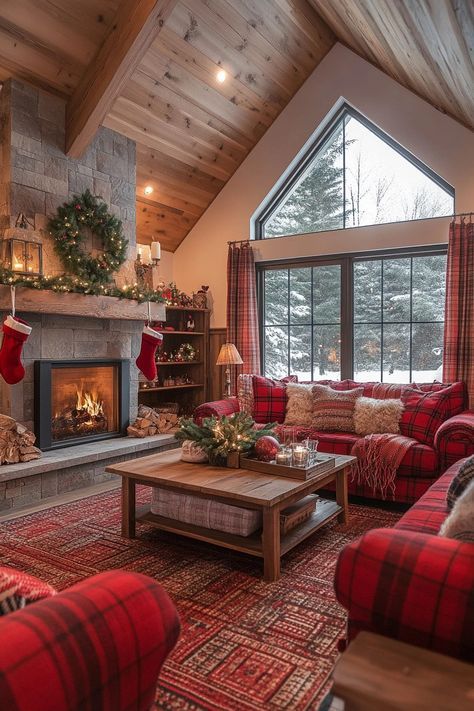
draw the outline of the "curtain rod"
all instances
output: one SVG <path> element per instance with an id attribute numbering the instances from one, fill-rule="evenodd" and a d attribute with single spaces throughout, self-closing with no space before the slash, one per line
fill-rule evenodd
<path id="1" fill-rule="evenodd" d="M 471 216 L 474 215 L 474 212 L 470 211 L 472 212 L 456 213 L 455 213 L 451 216 L 454 220 L 455 217 L 467 216 Z"/>
<path id="2" fill-rule="evenodd" d="M 241 244 L 253 241 L 248 238 L 249 239 L 240 240 L 228 241 L 227 244 L 230 245 Z"/>

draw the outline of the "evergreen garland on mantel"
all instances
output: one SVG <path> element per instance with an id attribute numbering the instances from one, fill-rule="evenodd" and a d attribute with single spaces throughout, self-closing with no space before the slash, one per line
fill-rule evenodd
<path id="1" fill-rule="evenodd" d="M 99 284 L 75 277 L 64 275 L 56 277 L 27 276 L 19 275 L 4 267 L 0 267 L 0 284 L 10 286 L 31 288 L 37 290 L 49 290 L 59 293 L 76 293 L 99 296 L 107 296 L 144 302 L 148 301 L 160 303 L 167 303 L 167 299 L 163 295 L 162 290 L 150 290 L 137 284 L 124 285 L 121 289 L 114 284 Z"/>

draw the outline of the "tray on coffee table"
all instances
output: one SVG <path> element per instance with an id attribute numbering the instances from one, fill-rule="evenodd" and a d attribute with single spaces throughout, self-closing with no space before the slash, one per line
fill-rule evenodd
<path id="1" fill-rule="evenodd" d="M 329 471 L 335 467 L 336 455 L 324 454 L 318 453 L 316 463 L 306 467 L 301 467 L 290 465 L 284 465 L 278 464 L 274 461 L 268 462 L 261 461 L 253 457 L 242 455 L 240 457 L 240 466 L 241 468 L 262 473 L 296 479 L 304 481 Z"/>

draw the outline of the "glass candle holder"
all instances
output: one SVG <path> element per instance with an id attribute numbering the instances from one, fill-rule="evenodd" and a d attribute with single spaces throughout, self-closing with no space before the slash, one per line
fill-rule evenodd
<path id="1" fill-rule="evenodd" d="M 293 450 L 289 447 L 285 447 L 280 450 L 276 455 L 275 460 L 277 464 L 287 466 L 291 466 L 292 462 Z"/>
<path id="2" fill-rule="evenodd" d="M 293 465 L 299 467 L 306 467 L 308 464 L 309 454 L 309 450 L 301 445 L 299 445 L 293 448 Z"/>

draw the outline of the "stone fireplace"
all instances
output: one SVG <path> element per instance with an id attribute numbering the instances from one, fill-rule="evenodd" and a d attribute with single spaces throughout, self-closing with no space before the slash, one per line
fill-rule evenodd
<path id="1" fill-rule="evenodd" d="M 45 360 L 34 362 L 34 414 L 36 443 L 43 451 L 55 448 L 69 446 L 123 435 L 129 420 L 130 380 L 130 364 L 128 360 L 95 359 L 63 361 Z"/>
<path id="2" fill-rule="evenodd" d="M 109 464 L 175 444 L 169 435 L 158 435 L 139 441 L 123 437 L 126 424 L 137 416 L 138 372 L 134 362 L 139 352 L 143 323 L 147 316 L 146 304 L 106 297 L 17 288 L 16 293 L 16 314 L 33 328 L 23 349 L 24 379 L 11 387 L 0 378 L 0 411 L 37 433 L 43 456 L 38 460 L 0 466 L 0 512 L 19 509 L 46 498 L 94 484 L 100 484 L 114 477 L 103 470 Z M 135 280 L 135 221 L 136 151 L 134 142 L 103 126 L 80 159 L 76 160 L 65 155 L 65 100 L 19 81 L 9 80 L 3 84 L 0 95 L 0 237 L 4 240 L 18 239 L 42 245 L 44 275 L 57 276 L 66 271 L 55 252 L 47 227 L 48 221 L 60 205 L 88 189 L 107 203 L 109 211 L 121 219 L 128 244 L 128 258 L 114 278 L 118 288 Z M 10 288 L 0 285 L 0 317 L 2 322 L 11 309 Z M 92 235 L 86 235 L 85 251 L 95 255 L 101 248 Z M 164 307 L 152 304 L 152 319 L 165 320 Z M 19 213 L 26 217 L 27 229 L 17 226 Z"/>

